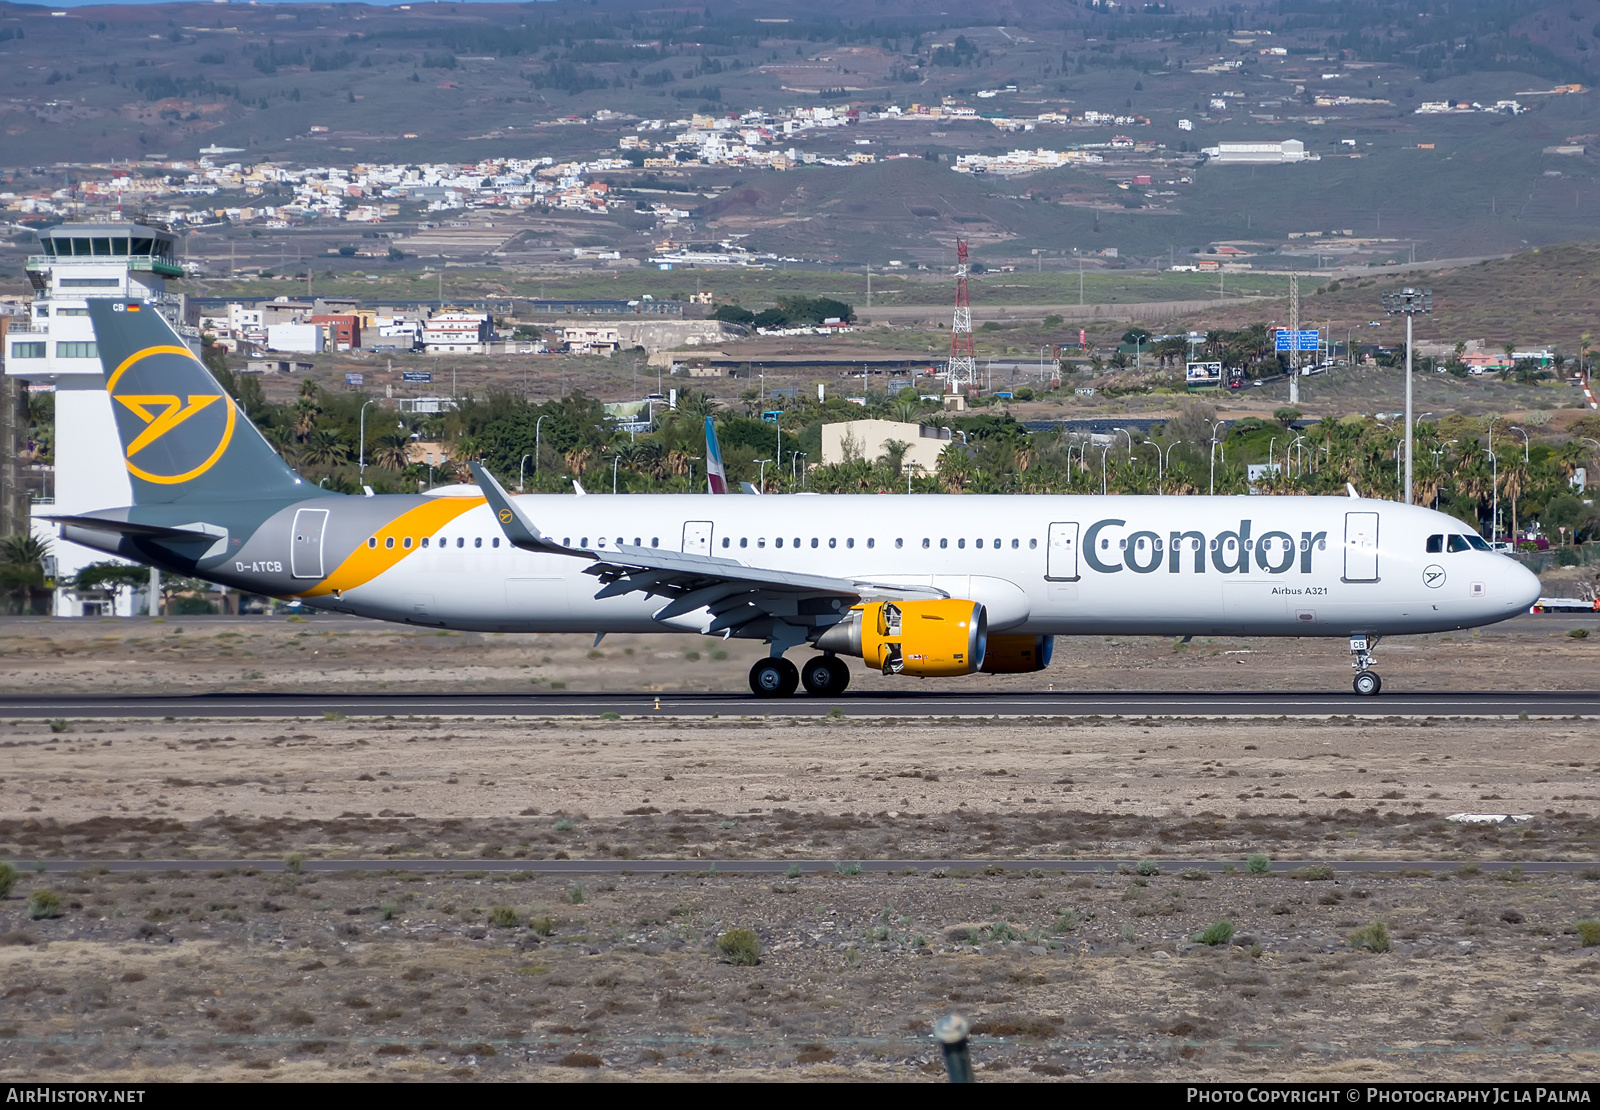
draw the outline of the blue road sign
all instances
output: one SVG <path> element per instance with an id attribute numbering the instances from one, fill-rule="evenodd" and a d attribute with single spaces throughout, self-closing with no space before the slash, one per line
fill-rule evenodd
<path id="1" fill-rule="evenodd" d="M 1320 347 L 1320 332 L 1316 330 L 1303 330 L 1296 332 L 1281 330 L 1276 333 L 1275 342 L 1275 350 L 1280 351 L 1317 351 Z"/>
<path id="2" fill-rule="evenodd" d="M 431 371 L 402 371 L 402 381 L 412 383 L 426 383 L 431 384 L 432 380 L 432 375 Z"/>

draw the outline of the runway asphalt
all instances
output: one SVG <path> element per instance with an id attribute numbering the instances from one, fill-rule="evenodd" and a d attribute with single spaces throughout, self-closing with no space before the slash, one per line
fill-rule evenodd
<path id="1" fill-rule="evenodd" d="M 525 694 L 202 694 L 183 696 L 0 696 L 0 719 L 71 718 L 225 718 L 441 716 L 502 718 L 521 717 L 596 717 L 610 712 L 626 717 L 796 716 L 902 717 L 1077 716 L 1358 716 L 1498 717 L 1600 715 L 1600 691 L 1485 691 L 1409 693 L 1401 691 L 1363 698 L 1351 692 L 1087 692 L 1070 690 L 973 693 L 909 690 L 902 693 L 845 694 L 827 698 L 760 699 L 748 694 L 529 693 Z"/>
<path id="2" fill-rule="evenodd" d="M 557 875 L 619 874 L 626 875 L 742 874 L 783 875 L 798 867 L 800 875 L 861 871 L 875 873 L 947 871 L 973 873 L 1025 873 L 1032 870 L 1072 873 L 1113 873 L 1136 866 L 1133 859 L 969 859 L 829 860 L 576 859 L 572 860 L 468 859 L 375 859 L 304 859 L 295 865 L 307 873 L 366 872 L 515 873 Z M 1519 869 L 1525 873 L 1578 874 L 1595 870 L 1592 861 L 1380 861 L 1276 860 L 1269 865 L 1272 873 L 1291 873 L 1308 866 L 1329 866 L 1337 873 L 1383 874 L 1410 870 L 1453 872 L 1469 864 L 1489 873 Z M 193 872 L 249 868 L 265 872 L 281 872 L 288 866 L 280 859 L 184 859 L 178 860 L 74 859 L 44 860 L 35 865 L 47 872 L 62 873 L 102 867 L 117 873 Z M 1195 869 L 1219 874 L 1229 868 L 1244 870 L 1244 860 L 1161 860 L 1156 861 L 1164 875 Z"/>

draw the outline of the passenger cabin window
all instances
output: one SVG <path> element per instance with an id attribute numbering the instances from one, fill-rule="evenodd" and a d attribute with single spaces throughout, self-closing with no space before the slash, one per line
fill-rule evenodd
<path id="1" fill-rule="evenodd" d="M 1425 552 L 1431 554 L 1443 552 L 1444 537 L 1441 533 L 1427 537 Z"/>
<path id="2" fill-rule="evenodd" d="M 741 537 L 739 546 L 742 548 L 748 548 L 748 538 Z"/>
<path id="3" fill-rule="evenodd" d="M 828 542 L 829 549 L 837 547 L 837 538 L 830 538 Z"/>
<path id="4" fill-rule="evenodd" d="M 423 548 L 428 548 L 430 544 L 430 537 L 425 536 L 421 538 L 420 545 Z"/>
<path id="5" fill-rule="evenodd" d="M 775 538 L 774 543 L 775 548 L 782 548 L 784 543 L 783 537 Z"/>
<path id="6" fill-rule="evenodd" d="M 938 546 L 942 549 L 948 549 L 948 539 L 942 537 Z"/>
<path id="7" fill-rule="evenodd" d="M 903 538 L 895 538 L 895 545 L 896 549 L 903 549 Z"/>
<path id="8" fill-rule="evenodd" d="M 722 538 L 721 546 L 725 549 L 730 547 L 731 543 L 730 538 L 726 536 Z"/>
<path id="9" fill-rule="evenodd" d="M 1029 549 L 1037 549 L 1037 538 L 1030 538 L 1029 543 Z"/>
<path id="10" fill-rule="evenodd" d="M 497 548 L 500 546 L 500 537 L 494 537 L 491 542 L 492 547 Z"/>
<path id="11" fill-rule="evenodd" d="M 481 548 L 483 544 L 483 540 L 481 536 L 474 538 L 474 548 Z"/>
<path id="12" fill-rule="evenodd" d="M 458 536 L 456 542 L 457 549 L 465 547 L 465 537 Z"/>
<path id="13" fill-rule="evenodd" d="M 391 549 L 395 546 L 394 541 L 394 537 L 385 537 L 385 549 Z"/>
<path id="14" fill-rule="evenodd" d="M 412 537 L 405 537 L 403 541 L 403 547 L 408 550 L 412 548 L 413 542 Z"/>
<path id="15" fill-rule="evenodd" d="M 958 538 L 957 545 L 959 549 L 965 549 L 966 543 L 965 538 Z"/>
<path id="16" fill-rule="evenodd" d="M 651 537 L 651 548 L 659 547 L 659 537 Z"/>
<path id="17" fill-rule="evenodd" d="M 377 548 L 377 541 L 376 537 L 370 537 L 366 544 L 370 548 Z"/>

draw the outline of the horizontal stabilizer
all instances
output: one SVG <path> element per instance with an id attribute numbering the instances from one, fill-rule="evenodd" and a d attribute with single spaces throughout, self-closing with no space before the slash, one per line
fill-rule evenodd
<path id="1" fill-rule="evenodd" d="M 54 523 L 114 534 L 147 538 L 159 541 L 176 542 L 204 542 L 209 545 L 216 541 L 216 535 L 200 530 L 153 525 L 91 516 L 46 516 L 41 518 Z"/>

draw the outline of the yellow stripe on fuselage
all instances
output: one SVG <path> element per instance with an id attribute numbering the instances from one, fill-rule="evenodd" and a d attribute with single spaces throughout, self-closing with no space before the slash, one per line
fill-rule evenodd
<path id="1" fill-rule="evenodd" d="M 317 597 L 350 590 L 374 580 L 420 548 L 421 538 L 430 536 L 462 514 L 486 503 L 483 497 L 438 497 L 403 513 L 375 533 L 376 547 L 370 547 L 364 542 L 329 575 L 316 585 L 298 595 L 302 597 Z M 413 542 L 410 548 L 403 546 L 407 537 Z M 393 539 L 394 547 L 386 546 L 386 541 Z"/>

